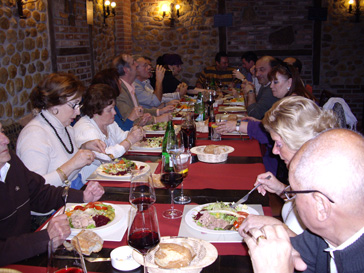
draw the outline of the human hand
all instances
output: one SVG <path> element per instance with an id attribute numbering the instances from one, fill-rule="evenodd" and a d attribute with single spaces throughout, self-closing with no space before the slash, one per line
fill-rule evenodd
<path id="1" fill-rule="evenodd" d="M 104 190 L 104 189 L 98 182 L 94 181 L 90 181 L 87 185 L 86 189 L 83 192 L 83 201 L 86 203 L 97 201 L 101 198 L 105 191 Z"/>
<path id="2" fill-rule="evenodd" d="M 143 107 L 139 106 L 136 107 L 135 106 L 130 114 L 129 113 L 128 119 L 132 120 L 133 121 L 143 116 L 144 111 Z"/>
<path id="3" fill-rule="evenodd" d="M 292 246 L 288 235 L 285 229 L 282 225 L 264 226 L 262 229 L 252 229 L 250 232 L 253 236 L 248 236 L 243 239 L 249 248 L 249 253 L 252 261 L 254 273 L 269 272 L 291 273 L 295 270 L 304 271 L 307 267 L 297 251 Z"/>
<path id="4" fill-rule="evenodd" d="M 219 126 L 216 129 L 218 133 L 230 133 L 235 131 L 236 127 L 236 121 L 231 120 L 227 121 L 224 121 L 216 124 Z"/>
<path id="5" fill-rule="evenodd" d="M 238 231 L 240 235 L 244 238 L 248 236 L 250 236 L 250 230 L 254 228 L 255 229 L 259 229 L 266 225 L 282 225 L 283 223 L 277 219 L 273 217 L 268 216 L 258 215 L 249 214 L 245 220 L 244 220 L 240 226 Z"/>
<path id="6" fill-rule="evenodd" d="M 282 183 L 270 172 L 266 172 L 266 173 L 259 174 L 255 183 L 254 182 L 254 186 L 260 184 L 262 185 L 257 188 L 258 193 L 259 191 L 264 197 L 267 191 L 279 195 L 282 193 L 286 186 Z"/>
<path id="7" fill-rule="evenodd" d="M 54 216 L 49 222 L 47 228 L 48 235 L 51 241 L 54 238 L 59 237 L 59 241 L 62 242 L 71 234 L 71 231 L 68 219 L 66 214 L 59 214 L 61 215 Z"/>
<path id="8" fill-rule="evenodd" d="M 90 150 L 85 149 L 81 149 L 67 162 L 71 163 L 68 165 L 72 166 L 73 170 L 79 169 L 87 165 L 89 165 L 93 162 L 95 158 L 95 154 Z"/>
<path id="9" fill-rule="evenodd" d="M 128 134 L 127 139 L 133 144 L 142 140 L 144 136 L 144 130 L 139 126 L 134 126 Z"/>
<path id="10" fill-rule="evenodd" d="M 171 105 L 175 107 L 180 101 L 178 100 L 172 100 L 168 102 L 167 101 L 166 105 Z"/>
<path id="11" fill-rule="evenodd" d="M 163 114 L 155 118 L 156 122 L 164 122 L 168 121 L 172 119 L 172 114 L 170 113 L 166 113 L 164 114 Z"/>
<path id="12" fill-rule="evenodd" d="M 96 140 L 91 140 L 81 145 L 82 149 L 86 149 L 102 153 L 105 153 L 105 150 L 107 146 L 103 141 L 99 139 L 94 139 Z"/>
<path id="13" fill-rule="evenodd" d="M 165 73 L 165 71 L 166 71 L 164 67 L 160 65 L 158 65 L 157 64 L 155 73 L 156 75 L 156 81 L 163 81 Z"/>
<path id="14" fill-rule="evenodd" d="M 234 77 L 243 81 L 247 79 L 246 78 L 240 71 L 236 70 L 235 69 L 232 73 Z"/>
<path id="15" fill-rule="evenodd" d="M 175 108 L 173 105 L 168 105 L 164 107 L 159 110 L 159 113 L 162 114 L 173 112 Z"/>
<path id="16" fill-rule="evenodd" d="M 181 99 L 185 94 L 186 96 L 188 85 L 185 83 L 183 82 L 179 84 L 176 90 L 176 91 L 180 92 L 179 93 Z"/>
<path id="17" fill-rule="evenodd" d="M 143 126 L 147 124 L 148 124 L 149 121 L 152 117 L 150 113 L 144 113 L 146 114 L 142 114 L 144 115 L 140 118 L 138 126 L 139 124 L 139 126 Z"/>
<path id="18" fill-rule="evenodd" d="M 254 84 L 250 83 L 252 82 L 247 82 L 246 84 L 241 86 L 244 94 L 246 96 L 250 90 L 254 90 L 253 91 L 255 90 Z"/>

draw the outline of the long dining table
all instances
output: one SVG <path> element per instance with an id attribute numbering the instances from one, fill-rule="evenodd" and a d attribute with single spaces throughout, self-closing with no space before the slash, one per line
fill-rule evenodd
<path id="1" fill-rule="evenodd" d="M 214 164 L 200 162 L 195 154 L 189 169 L 188 177 L 184 180 L 184 194 L 191 197 L 191 205 L 197 205 L 220 201 L 229 202 L 236 201 L 246 194 L 253 186 L 257 175 L 265 171 L 262 159 L 262 151 L 258 142 L 245 136 L 235 135 L 223 135 L 220 142 L 213 142 L 207 139 L 207 133 L 197 133 L 196 146 L 213 144 L 233 146 L 234 150 L 225 162 Z M 218 257 L 214 263 L 204 268 L 201 272 L 222 272 L 226 273 L 233 272 L 253 272 L 250 259 L 246 245 L 242 241 L 231 243 L 224 242 L 212 243 L 218 249 Z M 168 190 L 161 188 L 156 188 L 157 201 L 154 205 L 157 210 L 161 236 L 177 236 L 183 218 L 172 220 L 163 218 L 162 212 L 170 207 L 170 195 Z M 129 204 L 129 183 L 117 181 L 103 181 L 99 183 L 105 187 L 105 193 L 101 200 L 116 204 Z M 46 272 L 47 257 L 46 253 L 7 267 L 28 273 L 37 272 Z M 161 157 L 160 153 L 128 152 L 124 157 L 131 160 L 154 163 L 158 163 Z M 272 215 L 268 196 L 263 196 L 256 191 L 250 195 L 246 204 L 261 204 L 265 215 Z M 127 245 L 125 233 L 121 241 L 105 241 L 102 251 L 94 255 L 101 257 L 108 257 L 113 249 L 120 246 Z M 93 263 L 85 262 L 89 272 L 120 272 L 112 267 L 111 262 L 103 262 Z M 128 272 L 142 272 L 144 268 L 140 267 Z M 185 205 L 176 205 L 175 207 L 183 211 Z M 175 197 L 180 192 L 179 187 L 175 192 Z M 155 171 L 158 172 L 158 166 Z"/>

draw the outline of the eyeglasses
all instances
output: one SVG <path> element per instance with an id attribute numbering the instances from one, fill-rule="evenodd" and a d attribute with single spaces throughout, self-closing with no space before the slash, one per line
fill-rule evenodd
<path id="1" fill-rule="evenodd" d="M 283 192 L 284 195 L 286 196 L 287 200 L 291 200 L 295 198 L 297 194 L 303 194 L 312 193 L 316 192 L 321 194 L 327 198 L 331 203 L 336 203 L 326 195 L 320 191 L 316 190 L 310 190 L 292 191 L 285 190 L 291 187 L 289 185 L 288 188 L 287 186 Z"/>
<path id="2" fill-rule="evenodd" d="M 77 110 L 81 108 L 80 107 L 82 106 L 82 103 L 80 102 L 77 103 L 67 102 L 67 105 L 73 109 L 73 110 Z"/>

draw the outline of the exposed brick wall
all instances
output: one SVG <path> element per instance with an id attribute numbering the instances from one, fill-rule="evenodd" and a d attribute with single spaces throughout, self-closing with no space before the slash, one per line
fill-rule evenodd
<path id="1" fill-rule="evenodd" d="M 132 38 L 131 15 L 131 7 L 130 0 L 116 0 L 117 7 L 116 8 L 116 24 L 115 28 L 116 36 L 116 55 L 123 53 L 132 53 Z"/>

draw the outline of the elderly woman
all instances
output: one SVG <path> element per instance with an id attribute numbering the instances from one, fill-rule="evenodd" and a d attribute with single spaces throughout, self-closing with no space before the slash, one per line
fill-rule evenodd
<path id="1" fill-rule="evenodd" d="M 104 144 L 100 141 L 95 141 L 84 143 L 80 148 L 75 144 L 74 131 L 70 125 L 80 112 L 80 104 L 84 89 L 83 84 L 72 75 L 63 73 L 55 73 L 47 76 L 37 87 L 33 89 L 30 95 L 30 100 L 34 108 L 40 110 L 39 114 L 32 119 L 24 128 L 21 132 L 17 141 L 17 154 L 25 164 L 27 168 L 43 176 L 48 184 L 56 186 L 64 186 L 68 181 L 72 181 L 72 188 L 78 189 L 82 186 L 86 179 L 93 171 L 95 167 L 89 166 L 94 160 L 95 156 L 91 150 L 104 152 Z"/>
<path id="2" fill-rule="evenodd" d="M 89 86 L 84 96 L 83 105 L 81 110 L 84 115 L 75 125 L 74 127 L 76 138 L 76 144 L 80 146 L 90 141 L 97 140 L 103 141 L 107 147 L 105 150 L 106 154 L 112 154 L 115 158 L 121 156 L 135 143 L 142 139 L 144 133 L 142 127 L 133 127 L 131 131 L 123 131 L 114 120 L 115 112 L 116 95 L 113 88 L 105 84 L 97 84 Z M 97 154 L 97 157 L 103 159 L 103 155 Z"/>
<path id="3" fill-rule="evenodd" d="M 338 123 L 335 114 L 331 111 L 323 110 L 316 105 L 312 100 L 298 96 L 290 96 L 275 103 L 270 110 L 266 113 L 262 122 L 263 125 L 275 143 L 273 149 L 273 153 L 280 156 L 287 166 L 295 154 L 304 143 L 327 129 L 338 127 Z M 263 195 L 267 192 L 275 193 L 283 198 L 282 193 L 285 189 L 286 185 L 281 183 L 270 171 L 262 174 L 258 175 L 255 185 L 262 184 L 257 190 Z M 286 225 L 290 228 L 289 232 L 292 235 L 301 233 L 305 227 L 301 222 L 298 216 L 293 200 L 285 202 L 282 211 L 282 217 Z M 252 228 L 259 228 L 267 224 L 280 224 L 281 222 L 275 218 L 264 216 L 255 216 L 249 215 L 238 230 L 243 237 Z"/>
<path id="4" fill-rule="evenodd" d="M 141 126 L 145 125 L 152 116 L 148 113 L 143 114 L 143 109 L 141 106 L 135 107 L 133 109 L 129 116 L 124 120 L 116 104 L 114 109 L 116 113 L 115 117 L 115 121 L 119 126 L 122 130 L 126 131 L 130 130 L 133 126 L 135 120 L 141 117 L 139 124 Z M 92 84 L 106 84 L 113 88 L 115 93 L 116 98 L 119 95 L 120 91 L 119 74 L 115 68 L 106 69 L 101 71 L 96 74 L 92 80 Z"/>

